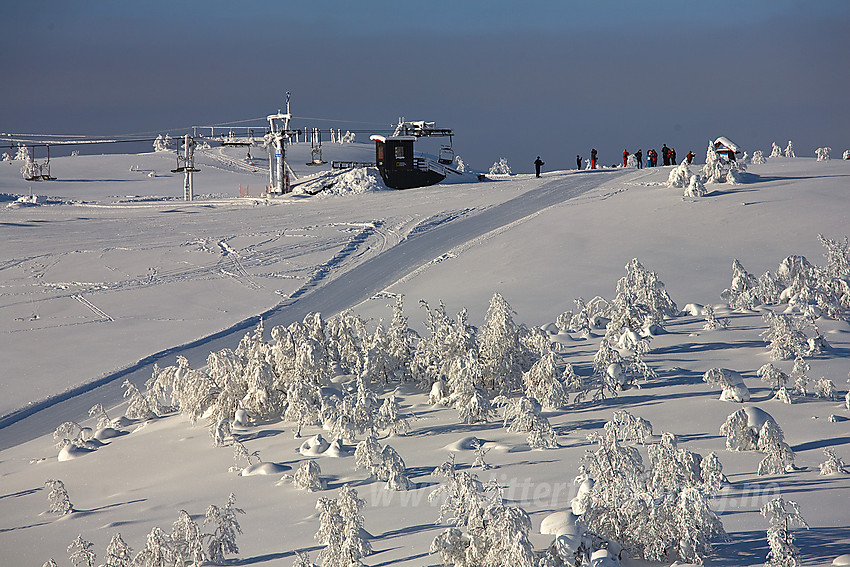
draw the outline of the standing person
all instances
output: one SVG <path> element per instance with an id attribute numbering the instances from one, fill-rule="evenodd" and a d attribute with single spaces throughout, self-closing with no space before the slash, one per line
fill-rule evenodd
<path id="1" fill-rule="evenodd" d="M 582 168 L 582 160 L 580 155 L 577 155 L 576 160 L 577 165 L 577 169 L 580 171 Z"/>
<path id="2" fill-rule="evenodd" d="M 537 156 L 537 158 L 534 162 L 536 174 L 536 177 L 539 178 L 541 177 L 541 168 L 544 164 L 544 162 L 542 161 L 540 156 Z"/>
<path id="3" fill-rule="evenodd" d="M 669 152 L 670 158 L 670 165 L 676 165 L 676 154 L 675 149 L 670 148 Z"/>
<path id="4" fill-rule="evenodd" d="M 624 149 L 623 156 L 623 167 L 625 167 L 627 166 L 629 153 L 626 149 Z"/>
<path id="5" fill-rule="evenodd" d="M 591 169 L 596 169 L 597 159 L 597 151 L 594 147 L 591 151 Z"/>
<path id="6" fill-rule="evenodd" d="M 643 161 L 642 163 L 643 158 L 642 149 L 639 149 L 635 154 L 638 169 L 642 169 L 643 167 Z"/>
<path id="7" fill-rule="evenodd" d="M 665 143 L 662 148 L 662 155 L 663 165 L 666 166 L 670 165 L 670 151 L 668 147 L 667 147 Z"/>
<path id="8" fill-rule="evenodd" d="M 689 152 L 686 156 L 687 163 L 690 165 L 695 155 L 692 151 L 689 151 Z"/>

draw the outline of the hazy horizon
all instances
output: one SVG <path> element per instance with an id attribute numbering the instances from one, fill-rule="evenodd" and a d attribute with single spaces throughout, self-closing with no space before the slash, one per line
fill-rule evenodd
<path id="1" fill-rule="evenodd" d="M 591 147 L 598 148 L 603 165 L 620 162 L 622 151 L 673 146 L 681 157 L 692 149 L 702 160 L 708 139 L 724 134 L 750 152 L 793 140 L 799 155 L 814 155 L 815 147 L 831 146 L 835 155 L 850 147 L 850 115 L 845 97 L 850 90 L 850 2 L 755 1 L 684 5 L 665 1 L 645 5 L 622 1 L 588 2 L 435 2 L 427 10 L 412 3 L 331 1 L 318 8 L 311 2 L 180 2 L 116 3 L 99 1 L 76 3 L 45 1 L 0 4 L 1 68 L 5 86 L 0 115 L 0 132 L 115 136 L 143 132 L 182 135 L 190 126 L 259 118 L 284 106 L 284 92 L 291 91 L 295 127 L 386 129 L 400 117 L 431 120 L 456 130 L 455 150 L 473 168 L 484 169 L 505 155 L 514 171 L 531 171 L 534 158 L 541 154 L 548 169 L 575 167 L 576 153 L 587 159 Z"/>

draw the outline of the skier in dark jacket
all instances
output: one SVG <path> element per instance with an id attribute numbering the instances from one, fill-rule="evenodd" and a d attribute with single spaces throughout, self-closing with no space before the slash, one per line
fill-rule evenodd
<path id="1" fill-rule="evenodd" d="M 676 150 L 671 148 L 669 151 L 670 161 L 670 165 L 677 165 L 676 158 Z"/>
<path id="2" fill-rule="evenodd" d="M 666 166 L 670 165 L 670 151 L 668 147 L 667 147 L 665 143 L 662 148 L 662 155 L 663 165 Z"/>
<path id="3" fill-rule="evenodd" d="M 582 160 L 580 155 L 577 155 L 576 161 L 577 165 L 577 169 L 580 170 L 582 169 Z"/>
<path id="4" fill-rule="evenodd" d="M 597 151 L 595 148 L 591 150 L 591 169 L 596 169 L 597 159 Z"/>
<path id="5" fill-rule="evenodd" d="M 542 161 L 540 156 L 537 156 L 537 158 L 534 163 L 535 167 L 536 175 L 537 178 L 541 177 L 541 168 L 544 164 L 544 162 Z"/>
<path id="6" fill-rule="evenodd" d="M 636 159 L 638 169 L 642 169 L 643 167 L 643 158 L 642 149 L 640 149 L 634 154 Z"/>

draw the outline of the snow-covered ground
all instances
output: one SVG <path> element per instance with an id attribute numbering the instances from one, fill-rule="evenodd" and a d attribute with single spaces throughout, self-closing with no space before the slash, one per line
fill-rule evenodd
<path id="1" fill-rule="evenodd" d="M 18 161 L 0 167 L 0 330 L 3 362 L 0 377 L 0 565 L 40 566 L 51 557 L 68 565 L 66 547 L 80 534 L 93 544 L 100 565 L 110 538 L 117 532 L 138 552 L 155 525 L 169 533 L 182 508 L 200 523 L 210 503 L 223 506 L 230 492 L 236 495 L 242 534 L 230 565 L 292 565 L 296 549 L 318 552 L 316 499 L 337 496 L 343 483 L 350 483 L 367 502 L 363 511 L 373 550 L 365 565 L 434 565 L 440 556 L 427 553 L 432 540 L 443 531 L 438 505 L 426 497 L 441 481 L 430 473 L 452 453 L 464 470 L 476 459 L 468 437 L 483 440 L 491 470 L 475 472 L 506 487 L 505 499 L 531 514 L 535 549 L 546 549 L 554 536 L 538 534 L 546 515 L 569 508 L 581 459 L 594 445 L 586 440 L 621 408 L 652 422 L 654 434 L 676 433 L 680 446 L 704 455 L 716 450 L 730 482 L 713 502 L 729 535 L 706 564 L 730 566 L 763 564 L 768 550 L 760 507 L 776 494 L 797 502 L 811 529 L 795 531 L 804 565 L 824 565 L 850 550 L 850 475 L 819 476 L 825 448 L 850 461 L 850 413 L 842 404 L 850 368 L 850 325 L 823 318 L 816 323 L 831 348 L 808 359 L 810 380 L 832 379 L 840 396 L 831 401 L 808 396 L 788 405 L 776 400 L 755 372 L 771 359 L 763 336 L 765 307 L 749 312 L 730 310 L 719 295 L 731 282 L 733 258 L 758 277 L 794 253 L 825 264 L 819 234 L 838 241 L 848 235 L 850 161 L 782 157 L 749 167 L 743 184 L 709 184 L 706 197 L 690 198 L 665 183 L 671 168 L 545 172 L 540 180 L 527 174 L 402 191 L 385 190 L 374 169 L 331 180 L 307 165 L 309 146 L 290 151 L 297 175 L 330 188 L 314 196 L 261 197 L 266 160 L 247 163 L 242 149 L 209 149 L 199 154 L 194 203 L 182 202 L 182 181 L 171 153 L 66 157 L 51 160 L 51 182 L 25 182 Z M 406 384 L 394 390 L 412 424 L 408 435 L 386 439 L 405 461 L 413 490 L 392 493 L 355 466 L 351 453 L 318 454 L 325 491 L 305 492 L 279 480 L 304 462 L 294 424 L 285 420 L 233 428 L 247 449 L 280 466 L 274 475 L 236 476 L 232 448 L 213 447 L 204 420 L 193 425 L 179 415 L 124 425 L 120 436 L 81 458 L 59 461 L 52 430 L 69 419 L 92 425 L 87 410 L 101 402 L 113 418 L 123 413 L 121 384 L 126 376 L 142 388 L 154 365 L 171 366 L 181 354 L 199 369 L 211 351 L 235 347 L 262 315 L 267 332 L 319 310 L 326 318 L 350 308 L 371 325 L 389 324 L 396 295 L 402 295 L 411 327 L 426 336 L 424 298 L 432 307 L 443 301 L 450 316 L 467 307 L 471 324 L 480 326 L 495 291 L 510 302 L 516 323 L 549 326 L 579 298 L 612 297 L 632 257 L 656 273 L 677 304 L 715 305 L 716 316 L 729 319 L 728 329 L 705 330 L 702 314 L 674 316 L 653 340 L 645 360 L 659 377 L 596 403 L 584 402 L 545 412 L 557 434 L 558 449 L 530 450 L 524 435 L 507 431 L 500 421 L 463 425 L 455 409 L 427 404 L 429 394 Z M 719 388 L 702 382 L 701 375 L 715 366 L 739 371 L 750 391 L 752 404 L 771 413 L 796 454 L 796 471 L 780 475 L 757 476 L 760 452 L 728 452 L 719 427 L 740 405 L 718 400 Z M 558 334 L 559 356 L 589 378 L 603 328 L 586 337 L 572 332 Z M 76 511 L 64 517 L 48 513 L 46 480 L 62 479 Z M 354 143 L 326 148 L 324 159 L 370 161 L 372 146 Z M 303 437 L 329 433 L 308 425 Z M 32 192 L 35 204 L 14 201 Z M 790 373 L 793 360 L 774 363 Z"/>

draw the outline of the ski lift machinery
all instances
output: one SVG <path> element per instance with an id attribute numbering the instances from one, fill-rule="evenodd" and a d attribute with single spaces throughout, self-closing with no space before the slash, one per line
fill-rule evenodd
<path id="1" fill-rule="evenodd" d="M 264 139 L 269 152 L 269 182 L 268 193 L 273 194 L 282 194 L 291 192 L 290 177 L 290 172 L 285 160 L 285 147 L 287 140 L 297 135 L 299 131 L 290 129 L 290 121 L 292 117 L 289 111 L 291 93 L 287 91 L 286 96 L 286 113 L 279 113 L 267 116 L 269 124 L 269 132 Z"/>

